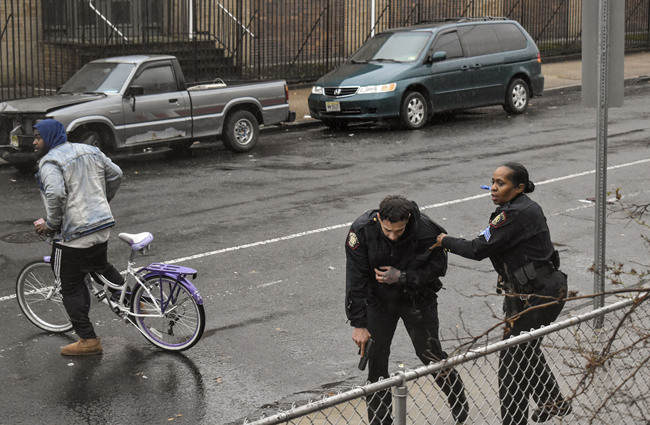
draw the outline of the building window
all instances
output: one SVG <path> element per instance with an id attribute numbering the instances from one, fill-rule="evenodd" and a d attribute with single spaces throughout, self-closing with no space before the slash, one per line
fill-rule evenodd
<path id="1" fill-rule="evenodd" d="M 162 25 L 162 18 L 166 2 L 162 0 L 42 0 L 42 16 L 44 32 L 44 38 L 48 41 L 64 38 L 67 42 L 72 40 L 83 41 L 100 41 L 118 32 L 131 39 L 137 39 L 145 28 L 151 36 L 151 29 L 160 29 Z"/>

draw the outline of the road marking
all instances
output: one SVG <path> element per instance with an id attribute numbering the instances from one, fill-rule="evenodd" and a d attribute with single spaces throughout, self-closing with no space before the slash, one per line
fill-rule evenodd
<path id="1" fill-rule="evenodd" d="M 168 261 L 168 263 L 178 263 L 220 254 L 259 246 L 284 241 L 314 234 L 322 233 L 351 226 L 352 222 L 340 224 L 307 231 L 285 236 L 233 247 L 226 248 L 222 249 L 180 258 Z M 488 192 L 476 195 L 429 205 L 419 208 L 425 210 L 435 208 L 461 203 L 485 197 L 490 195 Z M 586 175 L 595 174 L 596 169 L 568 175 L 546 180 L 536 183 L 537 186 L 585 176 Z M 650 162 L 650 158 L 645 159 L 608 167 L 608 171 L 642 164 Z"/>
<path id="2" fill-rule="evenodd" d="M 257 288 L 262 288 L 274 285 L 274 284 L 281 283 L 284 281 L 282 280 L 276 280 L 278 281 L 274 281 L 263 284 L 257 286 Z"/>
<path id="3" fill-rule="evenodd" d="M 207 252 L 165 261 L 163 263 L 179 263 L 206 257 L 235 251 L 289 240 L 342 228 L 347 228 L 351 226 L 352 222 L 330 226 L 266 240 Z M 425 210 L 435 208 L 456 204 L 473 200 L 490 195 L 489 193 L 482 193 L 480 194 L 421 207 L 421 210 Z M 537 186 L 585 176 L 586 175 L 595 174 L 596 170 L 581 172 L 542 181 L 535 184 Z M 608 171 L 642 164 L 650 162 L 650 158 L 645 159 L 608 167 Z M 591 208 L 591 205 L 574 208 L 551 214 L 553 216 L 584 208 Z M 7 296 L 0 297 L 0 302 L 16 298 L 15 294 Z M 279 282 L 272 282 L 265 285 L 271 285 Z"/>

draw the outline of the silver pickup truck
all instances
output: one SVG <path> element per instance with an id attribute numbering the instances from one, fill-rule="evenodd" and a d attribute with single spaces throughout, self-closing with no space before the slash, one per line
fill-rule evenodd
<path id="1" fill-rule="evenodd" d="M 256 145 L 259 135 L 259 124 L 270 125 L 294 121 L 296 112 L 290 111 L 288 89 L 284 80 L 228 85 L 220 80 L 188 87 L 176 57 L 163 55 L 116 57 L 92 61 L 78 71 L 53 95 L 0 103 L 0 157 L 20 169 L 31 170 L 35 159 L 32 147 L 34 124 L 43 118 L 53 118 L 64 124 L 70 141 L 95 145 L 103 151 L 108 152 L 163 145 L 179 150 L 187 149 L 194 141 L 220 136 L 225 146 L 235 152 L 247 152 Z"/>

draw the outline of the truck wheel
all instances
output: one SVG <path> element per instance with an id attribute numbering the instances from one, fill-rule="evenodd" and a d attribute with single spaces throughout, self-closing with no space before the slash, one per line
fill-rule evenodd
<path id="1" fill-rule="evenodd" d="M 402 102 L 400 110 L 400 121 L 403 128 L 413 130 L 421 128 L 426 124 L 428 117 L 427 103 L 423 95 L 416 91 L 407 93 Z"/>
<path id="2" fill-rule="evenodd" d="M 508 85 L 505 97 L 505 102 L 503 106 L 504 110 L 510 114 L 521 114 L 525 112 L 529 104 L 530 94 L 529 88 L 526 82 L 518 78 L 512 79 Z"/>
<path id="3" fill-rule="evenodd" d="M 112 150 L 112 145 L 108 142 L 103 134 L 96 130 L 85 130 L 80 132 L 78 137 L 71 141 L 79 143 L 82 143 L 94 146 L 100 149 L 102 152 L 107 153 Z"/>
<path id="4" fill-rule="evenodd" d="M 229 114 L 225 121 L 225 127 L 223 133 L 223 143 L 226 148 L 238 153 L 247 152 L 251 150 L 257 143 L 259 135 L 259 127 L 258 122 L 254 114 L 245 110 L 240 110 Z"/>

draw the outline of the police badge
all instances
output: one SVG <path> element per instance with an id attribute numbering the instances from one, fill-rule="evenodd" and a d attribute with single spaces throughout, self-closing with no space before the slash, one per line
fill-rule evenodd
<path id="1" fill-rule="evenodd" d="M 495 228 L 503 224 L 506 220 L 506 216 L 504 211 L 503 211 L 498 215 L 491 221 L 490 226 Z"/>
<path id="2" fill-rule="evenodd" d="M 347 243 L 348 247 L 354 250 L 359 246 L 359 241 L 357 236 L 355 232 L 351 231 L 350 231 L 348 236 Z"/>

